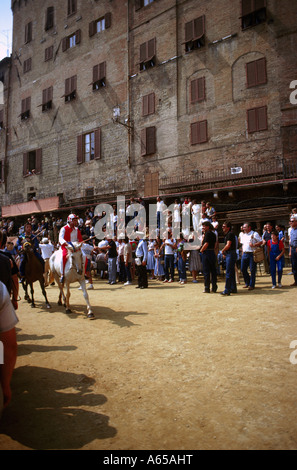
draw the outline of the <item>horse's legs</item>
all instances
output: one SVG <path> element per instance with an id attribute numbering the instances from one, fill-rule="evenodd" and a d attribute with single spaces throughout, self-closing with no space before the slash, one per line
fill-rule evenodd
<path id="1" fill-rule="evenodd" d="M 35 308 L 34 295 L 33 283 L 30 283 L 31 297 L 31 303 L 32 301 L 31 306 L 33 308 Z"/>
<path id="2" fill-rule="evenodd" d="M 69 306 L 70 292 L 70 284 L 68 283 L 66 283 L 66 313 L 71 313 L 70 304 Z"/>
<path id="3" fill-rule="evenodd" d="M 85 281 L 83 278 L 81 281 L 79 281 L 82 288 L 83 295 L 87 305 L 87 315 L 89 319 L 93 319 L 95 318 L 93 313 L 92 312 L 89 300 L 88 291 L 87 293 Z"/>
<path id="4" fill-rule="evenodd" d="M 28 294 L 28 285 L 27 281 L 23 278 L 21 280 L 22 286 L 24 290 L 25 294 L 24 299 L 28 301 L 29 304 L 31 302 L 31 300 Z"/>
<path id="5" fill-rule="evenodd" d="M 38 282 L 40 282 L 40 286 L 44 297 L 46 302 L 46 306 L 49 310 L 51 307 L 51 306 L 48 301 L 46 292 L 45 288 L 45 284 L 44 279 L 42 279 Z"/>

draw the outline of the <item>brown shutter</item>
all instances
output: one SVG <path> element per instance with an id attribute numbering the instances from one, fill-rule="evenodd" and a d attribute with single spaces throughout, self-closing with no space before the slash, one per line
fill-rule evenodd
<path id="1" fill-rule="evenodd" d="M 42 93 L 42 105 L 45 105 L 47 102 L 47 89 L 44 89 Z"/>
<path id="2" fill-rule="evenodd" d="M 257 120 L 256 109 L 250 109 L 247 111 L 248 129 L 248 133 L 256 132 L 257 130 Z"/>
<path id="3" fill-rule="evenodd" d="M 148 110 L 149 114 L 154 114 L 155 112 L 155 93 L 150 93 L 148 96 Z"/>
<path id="4" fill-rule="evenodd" d="M 45 30 L 47 30 L 53 27 L 54 23 L 54 7 L 52 6 L 47 8 L 46 19 Z"/>
<path id="5" fill-rule="evenodd" d="M 32 22 L 30 22 L 25 25 L 25 43 L 27 43 L 31 41 L 32 39 Z"/>
<path id="6" fill-rule="evenodd" d="M 193 21 L 192 21 L 185 23 L 185 42 L 188 42 L 192 40 L 193 38 Z"/>
<path id="7" fill-rule="evenodd" d="M 147 44 L 147 60 L 149 60 L 153 59 L 156 54 L 156 38 L 152 38 L 154 39 L 149 40 Z"/>
<path id="8" fill-rule="evenodd" d="M 263 8 L 266 8 L 266 0 L 254 0 L 254 6 L 253 4 L 254 10 L 255 11 L 257 11 Z"/>
<path id="9" fill-rule="evenodd" d="M 48 88 L 47 91 L 47 100 L 48 102 L 53 100 L 53 88 L 52 86 Z"/>
<path id="10" fill-rule="evenodd" d="M 71 78 L 67 78 L 65 81 L 65 95 L 68 96 L 71 92 Z"/>
<path id="11" fill-rule="evenodd" d="M 26 109 L 26 99 L 23 99 L 21 103 L 21 114 L 25 113 Z"/>
<path id="12" fill-rule="evenodd" d="M 205 100 L 205 77 L 202 77 L 191 81 L 191 91 L 190 102 L 193 103 Z"/>
<path id="13" fill-rule="evenodd" d="M 107 29 L 111 27 L 111 13 L 109 12 L 105 14 L 105 29 Z"/>
<path id="14" fill-rule="evenodd" d="M 208 138 L 207 131 L 207 120 L 206 120 L 199 122 L 199 143 L 203 143 L 207 142 Z"/>
<path id="15" fill-rule="evenodd" d="M 145 95 L 144 97 L 143 95 L 142 108 L 142 115 L 145 116 L 149 114 L 149 100 L 148 96 L 150 95 Z"/>
<path id="16" fill-rule="evenodd" d="M 253 0 L 242 0 L 242 16 L 245 16 L 250 14 L 254 11 L 253 8 Z"/>
<path id="17" fill-rule="evenodd" d="M 97 82 L 99 79 L 99 65 L 95 65 L 93 68 L 93 84 Z"/>
<path id="18" fill-rule="evenodd" d="M 93 21 L 89 23 L 89 37 L 91 37 L 95 34 L 96 30 L 96 23 L 97 22 Z"/>
<path id="19" fill-rule="evenodd" d="M 257 84 L 263 84 L 267 83 L 266 64 L 266 58 L 261 58 L 256 61 L 257 71 Z"/>
<path id="20" fill-rule="evenodd" d="M 147 153 L 147 143 L 146 145 L 147 140 L 147 136 L 146 129 L 142 129 L 141 132 L 141 156 L 145 156 Z"/>
<path id="21" fill-rule="evenodd" d="M 96 159 L 100 159 L 101 157 L 101 129 L 99 128 L 94 131 L 95 137 L 95 149 L 94 158 Z"/>
<path id="22" fill-rule="evenodd" d="M 76 76 L 72 76 L 70 80 L 71 80 L 71 86 L 70 84 L 71 89 L 71 93 L 75 91 L 76 91 L 77 85 L 77 76 L 75 75 Z"/>
<path id="23" fill-rule="evenodd" d="M 135 0 L 135 9 L 136 11 L 140 9 L 141 9 L 143 2 L 143 0 Z"/>
<path id="24" fill-rule="evenodd" d="M 140 45 L 140 63 L 146 62 L 147 58 L 147 43 L 144 43 Z"/>
<path id="25" fill-rule="evenodd" d="M 31 97 L 27 97 L 25 101 L 25 107 L 26 107 L 25 111 L 30 111 L 31 105 Z"/>
<path id="26" fill-rule="evenodd" d="M 35 173 L 37 174 L 39 174 L 41 173 L 42 163 L 42 149 L 37 149 L 36 152 Z"/>
<path id="27" fill-rule="evenodd" d="M 258 130 L 260 131 L 267 130 L 267 107 L 265 106 L 261 107 L 260 106 L 257 110 L 258 124 Z"/>
<path id="28" fill-rule="evenodd" d="M 83 151 L 83 144 L 84 138 L 83 140 L 83 135 L 79 135 L 78 137 L 77 135 L 77 163 L 79 164 L 83 163 L 84 158 Z"/>
<path id="29" fill-rule="evenodd" d="M 195 145 L 195 144 L 199 143 L 198 134 L 198 122 L 195 122 L 191 124 L 191 130 L 190 139 L 191 145 Z"/>
<path id="30" fill-rule="evenodd" d="M 24 177 L 27 173 L 28 167 L 28 154 L 27 152 L 23 154 L 23 175 Z"/>
<path id="31" fill-rule="evenodd" d="M 246 71 L 247 83 L 247 87 L 252 87 L 256 85 L 257 84 L 256 77 L 256 63 L 257 62 L 253 61 L 246 64 Z"/>
<path id="32" fill-rule="evenodd" d="M 195 40 L 199 39 L 204 35 L 205 31 L 205 19 L 204 15 L 194 20 L 193 29 L 193 40 Z"/>
<path id="33" fill-rule="evenodd" d="M 99 64 L 99 80 L 102 80 L 106 78 L 106 63 L 105 61 Z"/>
<path id="34" fill-rule="evenodd" d="M 81 31 L 80 29 L 76 31 L 75 34 L 75 43 L 76 45 L 80 43 L 81 41 Z"/>
<path id="35" fill-rule="evenodd" d="M 154 126 L 150 127 L 149 126 L 146 130 L 146 147 L 147 153 L 148 155 L 156 152 L 156 127 Z"/>
<path id="36" fill-rule="evenodd" d="M 66 37 L 65 36 L 62 40 L 62 50 L 63 52 L 67 50 L 68 46 L 68 38 Z"/>

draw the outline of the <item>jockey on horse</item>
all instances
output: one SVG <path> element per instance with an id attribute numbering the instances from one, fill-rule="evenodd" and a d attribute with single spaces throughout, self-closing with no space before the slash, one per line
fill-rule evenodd
<path id="1" fill-rule="evenodd" d="M 59 243 L 62 249 L 62 262 L 61 271 L 62 275 L 60 279 L 60 283 L 63 284 L 64 280 L 64 275 L 65 267 L 67 259 L 68 252 L 66 247 L 73 242 L 81 242 L 83 241 L 81 233 L 78 227 L 78 217 L 74 214 L 70 214 L 67 219 L 67 224 L 61 228 L 59 235 Z"/>
<path id="2" fill-rule="evenodd" d="M 20 261 L 19 272 L 21 279 L 24 279 L 25 273 L 25 267 L 26 259 L 25 255 L 21 252 L 23 245 L 23 243 L 28 242 L 31 244 L 34 250 L 34 253 L 42 265 L 44 270 L 44 261 L 40 253 L 39 243 L 36 235 L 32 235 L 32 226 L 30 223 L 26 223 L 24 227 L 24 234 L 20 235 L 16 243 L 16 248 L 17 246 L 18 251 L 20 251 Z"/>

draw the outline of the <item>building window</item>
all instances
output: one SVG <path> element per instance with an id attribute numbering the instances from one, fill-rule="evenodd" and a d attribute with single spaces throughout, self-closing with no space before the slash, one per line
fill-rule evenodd
<path id="1" fill-rule="evenodd" d="M 75 76 L 65 79 L 65 94 L 62 96 L 65 98 L 65 102 L 68 102 L 74 100 L 76 97 L 77 77 L 76 74 Z"/>
<path id="2" fill-rule="evenodd" d="M 135 0 L 135 10 L 138 10 L 154 2 L 154 0 Z"/>
<path id="3" fill-rule="evenodd" d="M 156 38 L 154 38 L 140 45 L 140 70 L 145 70 L 148 68 L 155 66 L 156 62 Z"/>
<path id="4" fill-rule="evenodd" d="M 106 62 L 103 62 L 93 67 L 93 80 L 91 84 L 93 89 L 93 90 L 97 90 L 101 88 L 106 86 Z"/>
<path id="5" fill-rule="evenodd" d="M 157 127 L 153 126 L 141 130 L 141 156 L 144 156 L 152 154 L 156 152 L 156 128 Z"/>
<path id="6" fill-rule="evenodd" d="M 255 108 L 247 110 L 248 133 L 252 133 L 266 130 L 268 129 L 267 114 L 267 106 L 263 106 L 261 107 Z"/>
<path id="7" fill-rule="evenodd" d="M 205 120 L 201 121 L 195 122 L 191 124 L 191 138 L 190 136 L 191 141 L 191 145 L 201 144 L 206 142 L 208 141 L 207 124 L 207 120 Z"/>
<path id="8" fill-rule="evenodd" d="M 35 174 L 40 174 L 41 172 L 42 156 L 42 149 L 36 149 L 38 150 L 34 150 L 24 153 L 23 156 L 23 176 L 27 176 Z"/>
<path id="9" fill-rule="evenodd" d="M 188 52 L 203 47 L 205 44 L 205 16 L 203 15 L 185 24 L 185 51 Z"/>
<path id="10" fill-rule="evenodd" d="M 155 112 L 155 93 L 150 93 L 150 94 L 143 96 L 142 105 L 142 115 L 145 116 L 156 113 Z"/>
<path id="11" fill-rule="evenodd" d="M 191 104 L 192 104 L 203 101 L 206 99 L 205 86 L 205 77 L 200 77 L 202 78 L 195 79 L 191 81 L 190 86 L 190 100 Z"/>
<path id="12" fill-rule="evenodd" d="M 72 14 L 76 13 L 77 9 L 77 1 L 75 0 L 68 0 L 68 4 L 67 11 L 68 16 L 72 15 Z"/>
<path id="13" fill-rule="evenodd" d="M 46 14 L 45 31 L 49 30 L 49 29 L 53 28 L 54 24 L 54 7 L 52 6 L 47 8 Z"/>
<path id="14" fill-rule="evenodd" d="M 21 120 L 27 120 L 30 116 L 30 115 L 31 97 L 26 97 L 28 98 L 23 99 L 21 103 Z"/>
<path id="15" fill-rule="evenodd" d="M 266 58 L 262 58 L 255 61 L 250 62 L 246 64 L 247 88 L 253 87 L 259 85 L 266 84 L 267 82 L 266 65 Z"/>
<path id="16" fill-rule="evenodd" d="M 30 22 L 25 25 L 25 44 L 26 44 L 32 41 L 32 22 Z"/>
<path id="17" fill-rule="evenodd" d="M 48 88 L 43 90 L 42 95 L 42 110 L 43 112 L 48 110 L 51 109 L 52 109 L 53 91 L 53 87 L 52 86 Z"/>
<path id="18" fill-rule="evenodd" d="M 32 64 L 32 60 L 33 59 L 29 58 L 25 60 L 24 59 L 23 68 L 23 73 L 26 73 L 30 71 L 31 69 Z"/>
<path id="19" fill-rule="evenodd" d="M 266 21 L 266 0 L 241 0 L 242 14 L 241 18 L 242 22 L 242 29 L 244 29 L 255 26 Z"/>
<path id="20" fill-rule="evenodd" d="M 99 128 L 95 130 L 77 137 L 77 163 L 79 164 L 101 158 L 101 129 Z"/>
<path id="21" fill-rule="evenodd" d="M 90 188 L 86 188 L 85 193 L 86 198 L 90 198 L 94 197 L 94 188 L 92 187 Z"/>
<path id="22" fill-rule="evenodd" d="M 70 48 L 72 48 L 79 44 L 81 40 L 81 30 L 77 30 L 76 32 L 68 36 L 63 38 L 62 43 L 62 50 L 63 52 L 69 49 Z"/>
<path id="23" fill-rule="evenodd" d="M 99 33 L 111 27 L 111 13 L 109 12 L 104 16 L 89 23 L 89 36 L 91 37 L 95 35 L 97 33 Z"/>
<path id="24" fill-rule="evenodd" d="M 48 61 L 52 59 L 53 57 L 53 45 L 45 49 L 45 61 Z"/>

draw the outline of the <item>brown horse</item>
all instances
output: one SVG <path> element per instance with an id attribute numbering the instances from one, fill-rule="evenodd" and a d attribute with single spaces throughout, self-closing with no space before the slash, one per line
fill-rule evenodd
<path id="1" fill-rule="evenodd" d="M 46 306 L 49 310 L 51 307 L 48 301 L 47 296 L 45 289 L 45 282 L 44 277 L 43 266 L 34 253 L 34 250 L 32 246 L 29 242 L 25 242 L 22 247 L 25 258 L 26 256 L 25 271 L 25 276 L 22 281 L 22 285 L 24 289 L 25 293 L 25 299 L 30 303 L 32 307 L 35 307 L 33 283 L 39 281 L 42 292 L 44 297 L 46 301 Z M 29 297 L 28 292 L 28 285 L 30 285 L 31 293 L 31 298 Z"/>

